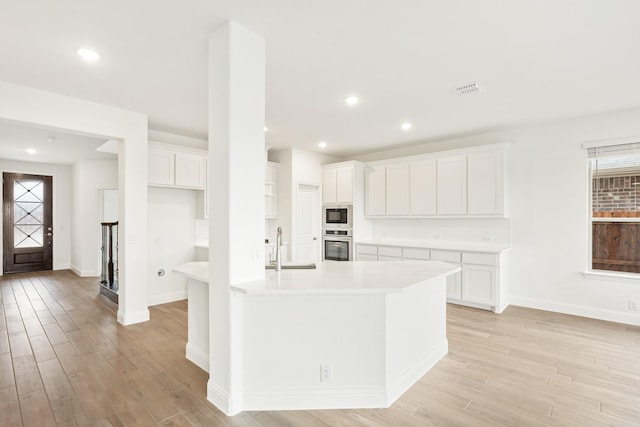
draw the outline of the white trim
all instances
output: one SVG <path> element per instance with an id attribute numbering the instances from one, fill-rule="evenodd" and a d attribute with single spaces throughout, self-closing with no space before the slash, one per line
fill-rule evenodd
<path id="1" fill-rule="evenodd" d="M 152 295 L 148 297 L 148 306 L 153 306 L 187 299 L 188 295 L 187 294 L 187 289 L 183 289 L 185 290 L 156 295 Z"/>
<path id="2" fill-rule="evenodd" d="M 237 402 L 233 401 L 230 395 L 224 390 L 217 385 L 210 379 L 207 383 L 207 399 L 215 406 L 227 416 L 233 416 L 243 411 L 243 408 Z"/>
<path id="3" fill-rule="evenodd" d="M 303 388 L 263 389 L 258 391 L 246 393 L 244 401 L 245 405 L 244 410 L 250 411 L 257 410 L 263 410 L 338 409 L 367 408 L 385 408 L 389 406 L 387 398 L 388 393 L 386 387 L 377 387 L 323 388 Z"/>
<path id="4" fill-rule="evenodd" d="M 209 372 L 210 361 L 209 360 L 208 354 L 199 349 L 191 344 L 192 343 L 187 342 L 185 349 L 186 358 L 205 371 Z"/>
<path id="5" fill-rule="evenodd" d="M 628 222 L 626 223 L 640 222 L 640 218 L 634 217 L 594 217 L 596 218 L 591 218 L 591 222 Z"/>
<path id="6" fill-rule="evenodd" d="M 77 266 L 73 265 L 69 265 L 71 266 L 55 266 L 53 270 L 71 269 L 74 273 L 80 277 L 99 277 L 100 275 L 99 273 L 93 270 L 80 270 Z"/>
<path id="7" fill-rule="evenodd" d="M 619 272 L 607 271 L 602 271 L 588 270 L 582 273 L 583 277 L 587 279 L 594 280 L 604 280 L 622 282 L 640 284 L 640 274 L 632 273 Z"/>
<path id="8" fill-rule="evenodd" d="M 640 142 L 640 136 L 631 136 L 629 137 L 625 137 L 613 139 L 590 141 L 582 143 L 581 148 L 586 150 L 590 148 L 610 146 L 620 145 Z"/>
<path id="9" fill-rule="evenodd" d="M 415 384 L 441 359 L 448 354 L 448 342 L 446 337 L 442 342 L 414 366 L 406 370 L 387 386 L 387 407 L 390 406 L 410 388 Z"/>
<path id="10" fill-rule="evenodd" d="M 511 297 L 511 305 L 543 310 L 572 315 L 596 319 L 626 324 L 640 326 L 640 315 L 636 314 L 620 312 L 578 305 L 561 303 L 546 300 L 518 297 Z"/>
<path id="11" fill-rule="evenodd" d="M 132 312 L 124 313 L 120 306 L 117 312 L 117 319 L 119 323 L 126 326 L 147 321 L 150 319 L 150 313 L 148 309 L 136 312 Z"/>

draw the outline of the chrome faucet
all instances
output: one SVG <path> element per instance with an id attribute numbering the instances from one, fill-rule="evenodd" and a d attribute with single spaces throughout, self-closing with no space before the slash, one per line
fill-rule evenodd
<path id="1" fill-rule="evenodd" d="M 278 227 L 277 231 L 276 244 L 276 258 L 275 263 L 276 261 L 275 270 L 277 271 L 281 271 L 282 266 L 281 265 L 281 254 L 280 249 L 282 242 L 282 228 Z"/>

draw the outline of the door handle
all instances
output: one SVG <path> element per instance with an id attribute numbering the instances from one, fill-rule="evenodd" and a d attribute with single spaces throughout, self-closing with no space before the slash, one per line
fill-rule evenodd
<path id="1" fill-rule="evenodd" d="M 317 237 L 313 237 L 314 242 L 315 241 L 318 240 Z"/>

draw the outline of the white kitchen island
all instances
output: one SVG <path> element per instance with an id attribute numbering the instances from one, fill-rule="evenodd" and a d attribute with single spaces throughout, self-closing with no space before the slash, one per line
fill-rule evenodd
<path id="1" fill-rule="evenodd" d="M 243 360 L 242 410 L 310 409 L 333 408 L 387 408 L 449 351 L 446 336 L 446 277 L 459 271 L 459 267 L 439 261 L 401 261 L 382 263 L 360 262 L 323 262 L 314 270 L 298 270 L 266 271 L 264 280 L 232 285 L 236 321 L 240 324 Z M 203 274 L 207 263 L 190 263 L 174 269 L 190 278 L 189 289 L 204 285 L 209 277 Z M 192 294 L 189 290 L 189 331 L 188 356 L 194 328 L 203 337 L 202 327 L 209 324 L 206 320 L 192 318 Z M 193 309 L 202 303 L 202 295 L 194 294 Z M 204 316 L 200 307 L 199 315 Z"/>

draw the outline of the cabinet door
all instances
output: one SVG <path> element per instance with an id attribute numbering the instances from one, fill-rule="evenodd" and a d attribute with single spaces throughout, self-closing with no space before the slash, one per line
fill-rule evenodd
<path id="1" fill-rule="evenodd" d="M 385 166 L 371 166 L 366 168 L 365 173 L 365 214 L 371 216 L 378 216 L 385 215 L 386 209 L 386 189 Z"/>
<path id="2" fill-rule="evenodd" d="M 462 283 L 462 301 L 492 306 L 496 306 L 496 283 L 497 267 L 481 265 L 463 264 L 462 271 L 463 282 Z"/>
<path id="3" fill-rule="evenodd" d="M 353 167 L 349 166 L 344 166 L 346 167 L 341 167 L 336 170 L 336 202 L 338 203 L 349 204 L 353 203 L 353 176 L 354 172 Z"/>
<path id="4" fill-rule="evenodd" d="M 504 211 L 503 196 L 504 177 L 503 172 L 503 152 L 469 154 L 467 158 L 468 213 L 471 215 L 502 215 Z"/>
<path id="5" fill-rule="evenodd" d="M 437 159 L 437 212 L 441 215 L 463 215 L 467 213 L 467 179 L 466 156 L 460 155 Z"/>
<path id="6" fill-rule="evenodd" d="M 447 299 L 451 301 L 460 301 L 462 298 L 462 273 L 460 272 L 455 273 L 455 274 L 447 276 L 446 281 L 446 291 Z"/>
<path id="7" fill-rule="evenodd" d="M 323 204 L 329 204 L 337 202 L 337 169 L 325 169 L 323 172 L 323 185 L 322 189 L 323 199 Z"/>
<path id="8" fill-rule="evenodd" d="M 409 197 L 410 201 L 410 215 L 436 215 L 437 212 L 436 207 L 436 171 L 437 171 L 435 158 L 421 161 L 411 162 L 409 175 L 410 187 Z"/>
<path id="9" fill-rule="evenodd" d="M 386 215 L 408 216 L 410 211 L 409 208 L 409 164 L 406 163 L 386 165 Z"/>
<path id="10" fill-rule="evenodd" d="M 174 185 L 174 153 L 167 150 L 153 148 L 149 148 L 148 155 L 148 185 Z"/>
<path id="11" fill-rule="evenodd" d="M 180 153 L 175 153 L 175 186 L 194 188 L 197 189 L 204 189 L 205 173 L 205 159 L 203 156 L 199 155 Z"/>
<path id="12" fill-rule="evenodd" d="M 277 217 L 277 188 L 278 168 L 277 163 L 267 162 L 267 165 L 265 169 L 265 218 L 272 219 Z"/>

